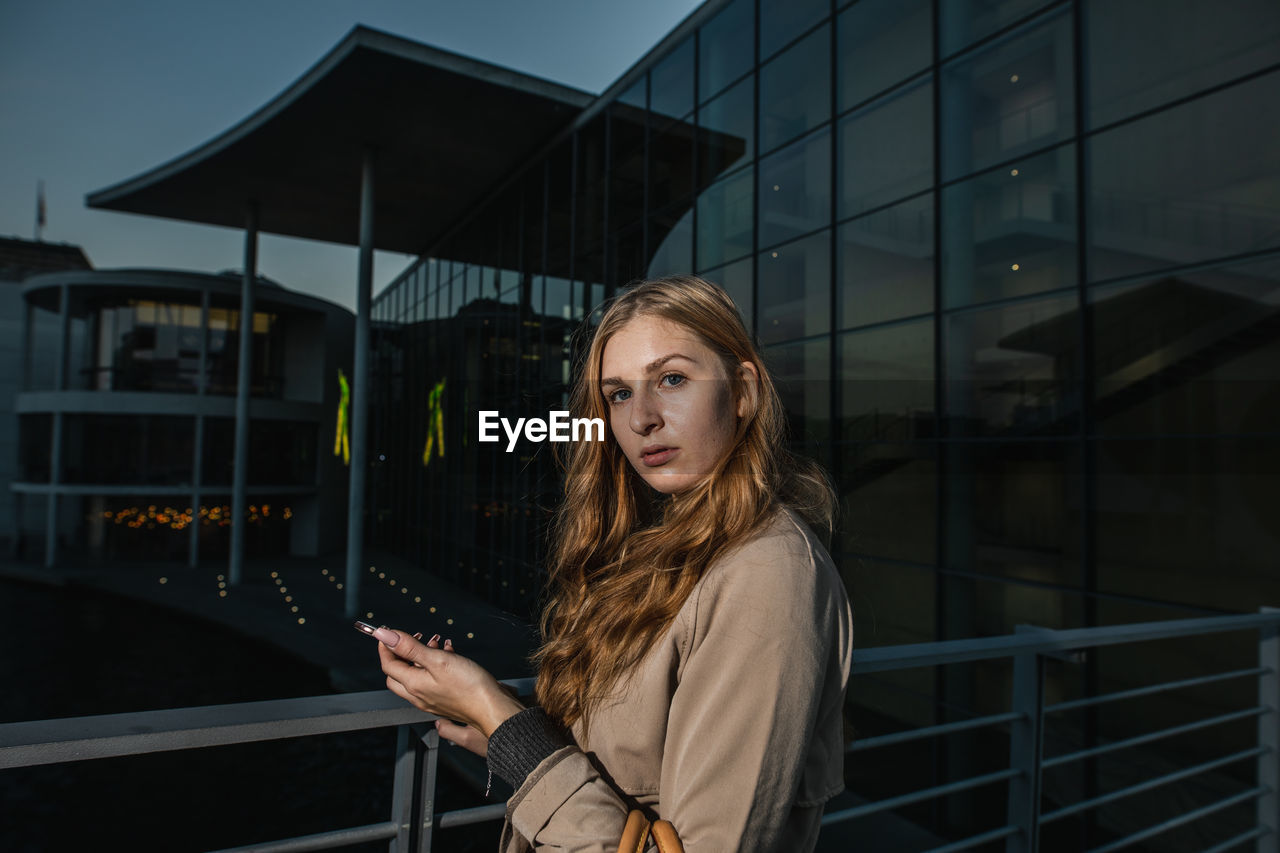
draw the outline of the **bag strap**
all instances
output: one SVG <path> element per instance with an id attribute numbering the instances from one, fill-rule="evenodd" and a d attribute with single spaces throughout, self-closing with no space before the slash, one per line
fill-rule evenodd
<path id="1" fill-rule="evenodd" d="M 651 833 L 660 853 L 684 853 L 684 849 L 673 824 L 665 820 L 659 820 L 651 824 L 641 810 L 633 809 L 629 813 L 618 848 L 618 853 L 643 853 L 647 841 Z"/>

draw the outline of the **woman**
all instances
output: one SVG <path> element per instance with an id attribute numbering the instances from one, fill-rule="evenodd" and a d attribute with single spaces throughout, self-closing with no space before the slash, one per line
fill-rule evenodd
<path id="1" fill-rule="evenodd" d="M 606 418 L 612 440 L 572 444 L 549 568 L 551 599 L 542 621 L 543 644 L 536 654 L 538 707 L 525 708 L 480 667 L 432 638 L 425 646 L 402 632 L 379 629 L 379 652 L 389 688 L 419 708 L 437 714 L 440 735 L 487 757 L 491 769 L 513 785 L 501 849 L 512 853 L 532 849 L 614 852 L 630 808 L 637 806 L 673 823 L 688 853 L 813 849 L 824 802 L 842 789 L 842 708 L 852 645 L 852 617 L 838 572 L 802 517 L 829 528 L 834 498 L 818 468 L 784 451 L 784 413 L 776 390 L 727 293 L 697 277 L 676 276 L 644 282 L 617 297 L 602 316 L 571 398 L 572 416 Z"/>

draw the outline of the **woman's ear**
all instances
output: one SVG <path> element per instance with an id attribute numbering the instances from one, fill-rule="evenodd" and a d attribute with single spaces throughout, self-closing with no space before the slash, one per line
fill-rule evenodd
<path id="1" fill-rule="evenodd" d="M 742 418 L 756 410 L 759 393 L 759 374 L 756 365 L 749 361 L 742 361 L 739 366 L 739 377 L 742 381 L 743 394 L 739 398 L 737 406 L 737 417 Z"/>

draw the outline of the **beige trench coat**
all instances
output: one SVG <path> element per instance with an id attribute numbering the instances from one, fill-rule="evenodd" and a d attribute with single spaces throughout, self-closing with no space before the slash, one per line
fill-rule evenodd
<path id="1" fill-rule="evenodd" d="M 673 822 L 688 853 L 726 853 L 730 851 L 807 851 L 815 845 L 824 802 L 843 789 L 843 700 L 850 669 L 853 634 L 852 618 L 844 586 L 826 550 L 794 512 L 782 509 L 760 535 L 720 558 L 710 567 L 666 633 L 625 685 L 593 716 L 588 739 L 574 726 L 575 746 L 564 747 L 541 762 L 509 800 L 500 850 L 505 853 L 535 850 L 615 853 L 628 810 L 636 805 Z"/>

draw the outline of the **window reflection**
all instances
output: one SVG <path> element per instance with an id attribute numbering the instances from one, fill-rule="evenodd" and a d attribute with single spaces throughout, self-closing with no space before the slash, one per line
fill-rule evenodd
<path id="1" fill-rule="evenodd" d="M 193 483 L 194 441 L 194 418 L 187 416 L 85 414 L 64 416 L 63 459 L 62 482 L 81 484 L 151 484 L 168 486 Z"/>
<path id="2" fill-rule="evenodd" d="M 699 268 L 715 266 L 751 253 L 752 247 L 754 216 L 754 173 L 748 168 L 717 183 L 702 193 L 697 203 L 698 229 L 697 264 Z"/>
<path id="3" fill-rule="evenodd" d="M 830 9 L 829 0 L 791 0 L 785 3 L 760 2 L 760 62 L 764 61 L 781 48 L 826 17 Z"/>
<path id="4" fill-rule="evenodd" d="M 698 114 L 699 134 L 699 182 L 704 187 L 726 172 L 748 163 L 754 155 L 754 77 L 749 77 L 700 109 Z"/>
<path id="5" fill-rule="evenodd" d="M 933 438 L 936 434 L 934 424 L 935 396 L 934 373 L 934 324 L 931 318 L 844 334 L 839 337 L 842 422 L 840 439 L 854 441 L 910 441 Z"/>
<path id="6" fill-rule="evenodd" d="M 657 246 L 652 252 L 647 275 L 652 278 L 671 274 L 684 274 L 693 268 L 693 208 L 677 206 L 650 218 L 649 233 L 650 246 Z"/>
<path id="7" fill-rule="evenodd" d="M 1087 52 L 1089 92 L 1087 102 L 1090 128 L 1101 126 L 1280 62 L 1280 5 L 1271 0 L 1237 0 L 1227 4 L 1170 3 L 1165 0 L 1128 0 L 1122 3 L 1088 0 L 1084 12 L 1089 48 Z M 1132 37 L 1140 31 L 1142 38 Z"/>
<path id="8" fill-rule="evenodd" d="M 671 120 L 682 118 L 693 109 L 694 55 L 693 37 L 687 39 L 654 67 L 650 73 L 650 109 L 654 116 L 656 126 L 660 127 Z"/>
<path id="9" fill-rule="evenodd" d="M 750 69 L 753 63 L 755 20 L 755 3 L 751 0 L 734 0 L 703 26 L 699 36 L 699 98 L 704 101 L 713 96 Z"/>
<path id="10" fill-rule="evenodd" d="M 842 518 L 847 520 L 842 526 L 839 547 L 842 551 L 931 565 L 936 559 L 936 519 L 938 495 L 936 445 L 929 443 L 867 442 L 847 445 L 839 449 L 839 492 Z M 915 611 L 917 604 L 904 604 L 893 612 L 904 615 Z M 856 575 L 859 589 L 863 584 L 860 570 Z M 933 637 L 931 627 L 926 637 Z"/>
<path id="11" fill-rule="evenodd" d="M 767 247 L 828 225 L 831 216 L 830 131 L 824 130 L 798 142 L 760 161 L 758 172 L 759 244 Z"/>
<path id="12" fill-rule="evenodd" d="M 763 342 L 780 341 L 830 332 L 830 231 L 823 232 L 761 253 L 758 257 L 759 291 L 759 339 Z"/>
<path id="13" fill-rule="evenodd" d="M 996 308 L 950 315 L 944 320 L 947 419 L 953 436 L 1050 435 L 1075 431 L 1078 408 L 1079 348 L 1079 316 L 1075 294 L 1015 303 Z"/>
<path id="14" fill-rule="evenodd" d="M 1280 193 L 1275 190 L 1280 168 L 1280 122 L 1274 110 L 1259 109 L 1259 105 L 1280 103 L 1280 72 L 1275 72 L 1091 137 L 1087 150 L 1090 166 L 1090 273 L 1093 281 L 1136 274 L 1156 269 L 1280 246 Z"/>
<path id="15" fill-rule="evenodd" d="M 1280 273 L 1280 260 L 1272 260 L 1167 276 L 1145 282 L 1096 288 L 1091 292 L 1095 373 L 1094 405 L 1099 431 L 1108 434 L 1252 434 L 1272 432 L 1280 421 Z"/>
<path id="16" fill-rule="evenodd" d="M 846 328 L 931 312 L 934 305 L 934 206 L 931 194 L 850 221 L 839 227 L 838 272 L 839 328 Z"/>
<path id="17" fill-rule="evenodd" d="M 1070 17 L 1059 12 L 1031 28 L 1017 31 L 952 64 L 943 71 L 941 99 L 941 135 L 943 180 L 951 180 L 1069 138 L 1074 132 L 1074 98 Z"/>
<path id="18" fill-rule="evenodd" d="M 930 0 L 860 0 L 839 15 L 837 21 L 838 78 L 840 110 L 847 110 L 869 99 L 896 83 L 928 67 L 931 62 L 932 14 Z"/>
<path id="19" fill-rule="evenodd" d="M 1075 153 L 1071 145 L 1046 154 L 996 169 L 966 181 L 942 188 L 943 300 L 948 308 L 1076 285 L 1076 248 Z"/>
<path id="20" fill-rule="evenodd" d="M 760 150 L 768 151 L 799 136 L 830 118 L 830 40 L 829 27 L 823 27 L 789 49 L 760 70 Z"/>
<path id="21" fill-rule="evenodd" d="M 933 86 L 927 83 L 896 92 L 864 109 L 841 120 L 838 127 L 840 184 L 839 217 L 846 218 L 867 209 L 888 203 L 928 188 L 933 182 L 933 136 L 932 132 Z"/>
<path id="22" fill-rule="evenodd" d="M 939 20 L 941 48 L 944 56 L 960 50 L 974 42 L 992 34 L 1026 16 L 1049 3 L 1053 0 L 947 0 L 939 4 Z"/>
<path id="23" fill-rule="evenodd" d="M 799 442 L 825 441 L 829 436 L 830 410 L 830 339 L 824 338 L 819 340 L 769 347 L 762 354 L 775 381 L 788 416 L 791 440 Z"/>
<path id="24" fill-rule="evenodd" d="M 751 257 L 724 266 L 701 271 L 700 276 L 723 287 L 734 301 L 748 333 L 752 334 L 754 321 L 753 280 L 753 269 Z"/>

